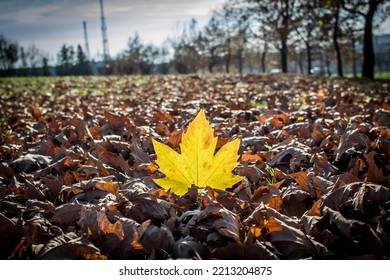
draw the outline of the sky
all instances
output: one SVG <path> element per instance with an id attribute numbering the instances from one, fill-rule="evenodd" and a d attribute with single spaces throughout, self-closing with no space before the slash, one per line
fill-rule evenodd
<path id="1" fill-rule="evenodd" d="M 33 44 L 45 54 L 48 54 L 52 62 L 56 61 L 56 56 L 63 44 L 71 45 L 75 47 L 79 44 L 84 48 L 85 46 L 83 26 L 82 22 L 86 20 L 89 43 L 89 47 L 92 58 L 103 54 L 100 14 L 100 0 L 0 0 L 0 33 L 9 39 L 14 40 L 26 48 Z M 188 23 L 193 17 L 197 20 L 199 28 L 205 25 L 211 16 L 212 12 L 228 0 L 103 0 L 104 6 L 110 55 L 114 57 L 126 48 L 128 39 L 137 32 L 144 43 L 153 43 L 158 46 L 162 44 L 167 37 L 177 35 L 182 28 L 183 24 Z M 382 26 L 382 33 L 390 33 L 390 18 Z"/>
<path id="2" fill-rule="evenodd" d="M 71 45 L 75 47 L 79 44 L 85 49 L 83 21 L 86 21 L 90 52 L 92 57 L 103 53 L 100 13 L 100 0 L 0 0 L 0 33 L 8 39 L 15 40 L 22 46 L 26 48 L 33 44 L 44 53 L 49 55 L 53 61 L 63 44 Z M 184 24 L 188 23 L 194 17 L 197 21 L 199 26 L 205 25 L 211 16 L 212 11 L 220 7 L 225 0 L 103 0 L 106 22 L 110 55 L 114 57 L 126 48 L 128 39 L 137 32 L 144 43 L 153 43 L 160 46 L 168 36 L 173 36 L 179 32 Z"/>

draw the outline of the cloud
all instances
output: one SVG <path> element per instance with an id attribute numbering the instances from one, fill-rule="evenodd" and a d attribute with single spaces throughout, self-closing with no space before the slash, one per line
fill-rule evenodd
<path id="1" fill-rule="evenodd" d="M 48 0 L 1 0 L 0 5 L 0 32 L 22 43 L 35 42 L 37 47 L 54 54 L 58 52 L 59 46 L 65 43 L 73 45 L 77 43 L 84 45 L 82 25 L 82 21 L 86 20 L 88 24 L 88 34 L 91 52 L 93 54 L 101 49 L 100 10 L 99 0 L 58 0 L 54 1 Z M 104 6 L 107 26 L 110 51 L 113 56 L 126 47 L 128 38 L 137 31 L 145 43 L 161 44 L 172 32 L 177 22 L 188 22 L 193 17 L 197 19 L 199 28 L 206 23 L 211 12 L 217 5 L 228 0 L 115 0 L 104 0 Z"/>
<path id="2" fill-rule="evenodd" d="M 35 25 L 39 26 L 48 25 L 56 26 L 69 23 L 77 20 L 81 21 L 95 18 L 96 19 L 100 18 L 100 5 L 98 0 L 89 0 L 83 1 L 73 0 L 51 1 L 47 0 L 33 1 L 24 0 L 22 1 L 6 1 L 7 5 L 0 3 L 0 21 L 6 21 L 10 23 L 22 26 Z M 157 20 L 169 18 L 172 20 L 181 20 L 186 17 L 191 16 L 204 16 L 219 3 L 221 3 L 226 0 L 217 0 L 213 1 L 207 0 L 201 0 L 197 1 L 189 0 L 113 0 L 109 1 L 104 1 L 105 14 L 107 19 L 126 18 L 131 21 L 133 19 L 153 19 Z M 14 4 L 19 2 L 19 5 Z"/>
<path id="3" fill-rule="evenodd" d="M 28 7 L 5 13 L 0 15 L 0 20 L 5 20 L 9 21 L 23 25 L 28 24 L 36 24 L 42 22 L 52 14 L 59 12 L 61 8 L 58 4 L 54 3 L 42 5 L 38 7 Z"/>
<path id="4" fill-rule="evenodd" d="M 56 26 L 72 22 L 76 19 L 91 18 L 100 16 L 100 7 L 98 2 L 89 0 L 90 1 L 83 1 L 80 5 L 79 1 L 71 0 L 73 1 L 24 1 L 23 5 L 20 4 L 21 1 L 14 1 L 19 3 L 19 5 L 14 5 L 6 7 L 0 14 L 0 20 L 9 22 L 16 25 L 28 27 L 32 25 L 37 26 L 51 25 Z"/>

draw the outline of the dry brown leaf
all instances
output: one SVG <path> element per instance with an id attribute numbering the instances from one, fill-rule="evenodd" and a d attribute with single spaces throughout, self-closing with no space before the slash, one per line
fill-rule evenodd
<path id="1" fill-rule="evenodd" d="M 323 203 L 322 199 L 318 199 L 313 205 L 309 211 L 308 209 L 307 215 L 312 216 L 321 216 L 321 211 L 322 201 Z"/>
<path id="2" fill-rule="evenodd" d="M 80 218 L 80 213 L 83 208 L 83 205 L 75 203 L 66 203 L 68 204 L 63 204 L 56 208 L 56 209 L 50 221 L 54 223 L 63 224 L 70 224 L 79 220 Z"/>
<path id="3" fill-rule="evenodd" d="M 292 178 L 297 182 L 299 187 L 305 191 L 310 192 L 310 190 L 308 186 L 307 177 L 306 172 L 305 171 L 301 171 L 296 173 L 290 174 L 287 175 Z"/>

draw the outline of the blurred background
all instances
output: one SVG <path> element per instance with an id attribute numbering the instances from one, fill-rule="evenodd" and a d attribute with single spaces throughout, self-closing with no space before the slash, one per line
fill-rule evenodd
<path id="1" fill-rule="evenodd" d="M 311 1 L 297 0 L 200 0 L 196 1 L 182 0 L 88 0 L 84 1 L 68 0 L 59 1 L 37 0 L 1 0 L 0 5 L 0 76 L 35 76 L 147 74 L 230 73 L 297 73 L 315 75 L 375 78 L 390 78 L 390 0 L 315 0 Z"/>

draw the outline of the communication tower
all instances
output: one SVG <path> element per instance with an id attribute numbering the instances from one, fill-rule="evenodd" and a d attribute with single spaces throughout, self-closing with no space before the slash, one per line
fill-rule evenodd
<path id="1" fill-rule="evenodd" d="M 103 4 L 103 0 L 100 0 L 101 18 L 101 25 L 103 44 L 103 58 L 105 62 L 109 61 L 110 56 L 109 54 L 108 41 L 107 30 L 104 13 Z"/>
<path id="2" fill-rule="evenodd" d="M 85 21 L 83 21 L 84 36 L 85 42 L 85 49 L 87 57 L 87 60 L 90 60 L 90 54 L 89 45 L 87 31 L 87 22 Z"/>

